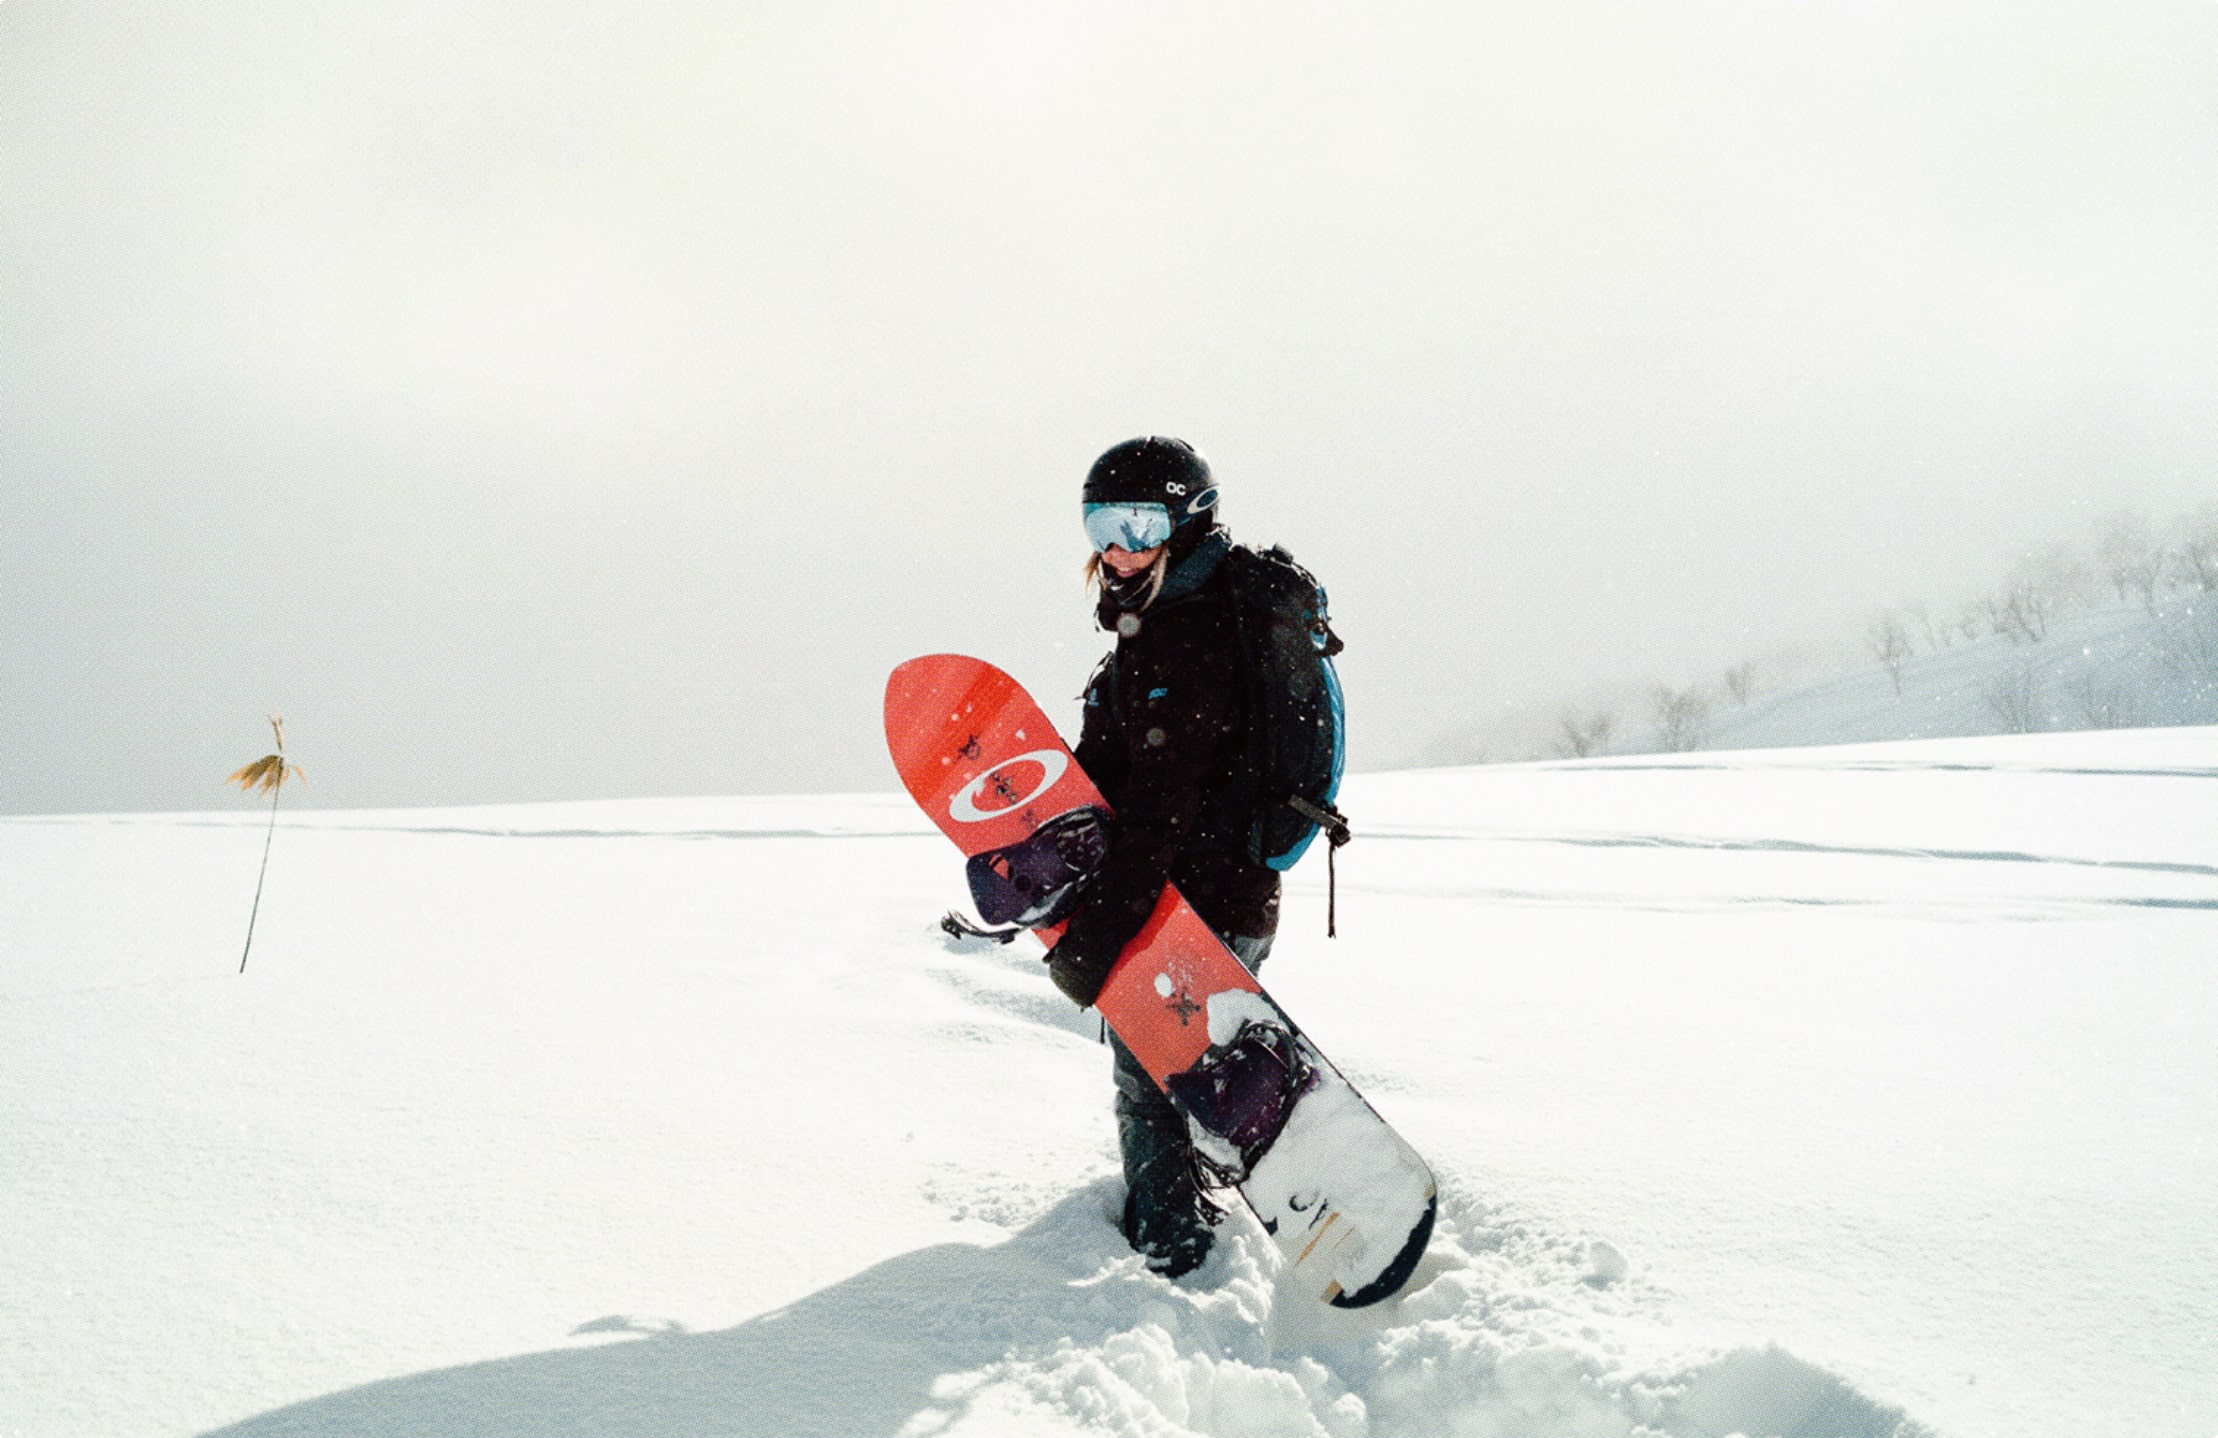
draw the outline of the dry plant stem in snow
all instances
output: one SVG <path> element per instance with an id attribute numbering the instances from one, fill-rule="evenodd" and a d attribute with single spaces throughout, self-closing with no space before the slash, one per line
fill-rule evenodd
<path id="1" fill-rule="evenodd" d="M 285 758 L 281 718 L 273 716 L 270 720 L 276 736 L 277 750 L 234 772 L 225 782 L 239 784 L 244 792 L 267 791 L 271 796 L 270 816 L 256 889 L 239 970 L 243 975 L 249 954 L 272 842 L 278 802 L 283 785 L 292 778 L 305 783 L 304 773 Z"/>

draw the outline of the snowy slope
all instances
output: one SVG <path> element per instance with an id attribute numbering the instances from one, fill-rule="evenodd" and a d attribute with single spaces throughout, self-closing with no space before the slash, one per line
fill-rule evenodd
<path id="1" fill-rule="evenodd" d="M 1322 937 L 1322 864 L 1304 865 L 1266 981 L 1442 1175 L 1443 1233 L 1405 1301 L 1349 1315 L 1276 1291 L 1270 1246 L 1238 1215 L 1217 1258 L 1177 1285 L 1144 1274 L 1117 1241 L 1107 1058 L 1026 950 L 950 944 L 931 925 L 961 889 L 955 852 L 897 797 L 648 802 L 287 816 L 247 975 L 233 973 L 262 834 L 253 813 L 0 821 L 0 1435 L 783 1434 L 1882 1435 L 2211 1437 L 2218 1416 L 2218 728 L 1610 760 L 1367 777 L 1347 793 L 1363 839 L 1341 854 L 1341 939 Z"/>
<path id="2" fill-rule="evenodd" d="M 2121 727 L 2195 725 L 2218 723 L 2218 593 L 2170 595 L 2153 609 L 2130 602 L 2068 612 L 2035 644 L 1996 634 L 1937 650 L 1926 640 L 1899 664 L 1899 685 L 1884 665 L 1869 661 L 1834 678 L 1757 695 L 1741 707 L 1720 700 L 1705 724 L 1703 748 L 1720 750 Z"/>

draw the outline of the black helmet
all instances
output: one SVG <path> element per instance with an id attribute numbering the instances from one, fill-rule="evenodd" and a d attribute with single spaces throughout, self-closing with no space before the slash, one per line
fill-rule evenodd
<path id="1" fill-rule="evenodd" d="M 1150 436 L 1126 441 L 1111 448 L 1094 463 L 1085 480 L 1082 500 L 1088 504 L 1162 504 L 1168 511 L 1175 527 L 1184 528 L 1191 520 L 1213 519 L 1219 491 L 1207 462 L 1190 444 L 1176 438 Z"/>

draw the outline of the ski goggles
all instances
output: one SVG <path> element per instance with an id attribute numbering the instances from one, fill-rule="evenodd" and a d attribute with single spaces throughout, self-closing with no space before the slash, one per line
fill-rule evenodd
<path id="1" fill-rule="evenodd" d="M 1113 546 L 1134 554 L 1153 549 L 1168 541 L 1175 526 L 1167 505 L 1160 503 L 1085 503 L 1082 507 L 1085 531 L 1096 552 L 1105 552 Z"/>

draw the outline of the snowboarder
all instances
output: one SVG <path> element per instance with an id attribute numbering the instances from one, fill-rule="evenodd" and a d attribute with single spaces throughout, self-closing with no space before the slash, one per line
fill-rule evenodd
<path id="1" fill-rule="evenodd" d="M 1251 821 L 1237 779 L 1249 718 L 1238 631 L 1223 562 L 1232 544 L 1217 522 L 1218 487 L 1204 458 L 1183 440 L 1148 436 L 1116 445 L 1093 465 L 1084 482 L 1082 515 L 1093 550 L 1087 577 L 1098 588 L 1097 621 L 1117 638 L 1086 689 L 1077 759 L 1116 813 L 1113 835 L 1098 873 L 1047 962 L 1057 987 L 1081 1006 L 1092 1005 L 1123 947 L 1141 930 L 1170 881 L 1252 973 L 1270 949 L 1280 909 L 1280 875 L 1252 857 L 1245 839 Z M 1156 1272 L 1175 1277 L 1198 1267 L 1209 1252 L 1220 1211 L 1201 1186 L 1184 1119 L 1113 1033 L 1116 1118 L 1127 1188 L 1122 1227 L 1126 1238 Z"/>

